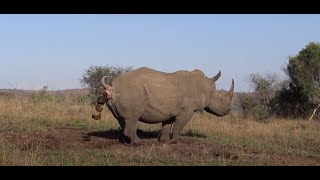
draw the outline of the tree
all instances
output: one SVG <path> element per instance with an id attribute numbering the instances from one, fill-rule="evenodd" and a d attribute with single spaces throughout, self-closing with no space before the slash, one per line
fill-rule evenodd
<path id="1" fill-rule="evenodd" d="M 289 57 L 289 62 L 285 70 L 290 80 L 289 88 L 292 93 L 296 95 L 296 105 L 301 109 L 308 114 L 312 112 L 310 120 L 316 112 L 320 106 L 320 44 L 315 42 L 310 42 L 306 47 L 301 50 L 296 56 Z"/>
<path id="2" fill-rule="evenodd" d="M 279 76 L 277 74 L 273 74 L 267 73 L 263 76 L 261 74 L 257 73 L 250 74 L 250 77 L 251 84 L 254 88 L 255 91 L 258 95 L 258 99 L 260 99 L 261 103 L 269 110 L 271 110 L 272 106 L 271 103 L 276 93 L 281 87 L 281 83 L 283 83 L 279 80 Z"/>
<path id="3" fill-rule="evenodd" d="M 249 116 L 250 115 L 257 119 L 266 119 L 272 115 L 274 114 L 274 98 L 276 94 L 277 91 L 280 90 L 284 83 L 284 81 L 280 80 L 279 76 L 276 74 L 267 73 L 263 75 L 259 73 L 253 73 L 249 75 L 249 80 L 251 85 L 254 89 L 254 93 L 244 93 L 239 96 L 240 100 L 243 110 L 245 116 Z"/>
<path id="4" fill-rule="evenodd" d="M 87 70 L 86 68 L 85 72 L 80 80 L 80 82 L 82 86 L 90 89 L 89 96 L 93 104 L 97 100 L 98 96 L 102 93 L 101 80 L 103 76 L 107 76 L 107 79 L 106 77 L 107 82 L 105 83 L 111 84 L 114 79 L 120 74 L 128 72 L 132 70 L 132 66 L 128 67 L 118 67 L 110 66 L 106 65 L 108 66 L 90 66 Z"/>

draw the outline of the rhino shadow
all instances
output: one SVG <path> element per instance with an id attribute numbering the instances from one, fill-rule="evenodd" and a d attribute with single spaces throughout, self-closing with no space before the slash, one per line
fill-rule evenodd
<path id="1" fill-rule="evenodd" d="M 123 134 L 122 135 L 121 129 L 109 129 L 111 130 L 103 131 L 97 131 L 86 133 L 83 137 L 85 141 L 88 139 L 90 139 L 91 136 L 96 137 L 108 139 L 114 140 L 116 139 L 123 143 L 125 142 Z M 139 137 L 142 139 L 157 138 L 161 135 L 161 131 L 160 130 L 154 131 L 143 131 L 139 129 L 137 131 L 138 138 Z"/>
<path id="2" fill-rule="evenodd" d="M 85 141 L 90 139 L 91 136 L 96 137 L 114 140 L 116 139 L 123 143 L 125 142 L 124 137 L 121 131 L 121 129 L 109 129 L 111 130 L 103 131 L 98 131 L 90 132 L 86 134 L 83 137 Z M 141 139 L 145 139 L 158 138 L 161 136 L 161 130 L 144 131 L 139 129 L 137 131 L 138 138 L 139 136 Z M 181 136 L 193 137 L 200 138 L 206 138 L 207 136 L 201 133 L 189 131 L 185 132 L 187 133 L 182 133 Z"/>
<path id="3" fill-rule="evenodd" d="M 203 133 L 197 132 L 191 131 L 193 130 L 189 130 L 186 132 L 181 134 L 181 136 L 193 137 L 198 138 L 206 138 L 207 136 Z"/>

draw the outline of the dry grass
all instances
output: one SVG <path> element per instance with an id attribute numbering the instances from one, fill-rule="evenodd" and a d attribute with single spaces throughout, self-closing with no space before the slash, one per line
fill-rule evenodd
<path id="1" fill-rule="evenodd" d="M 51 95 L 47 98 L 37 98 L 29 96 L 0 97 L 0 165 L 7 165 L 320 165 L 320 122 L 302 120 L 272 119 L 266 122 L 258 122 L 251 119 L 243 119 L 239 116 L 231 115 L 224 117 L 216 117 L 207 113 L 196 114 L 183 130 L 181 142 L 172 145 L 158 143 L 157 138 L 161 125 L 138 124 L 139 129 L 144 130 L 140 134 L 145 137 L 143 146 L 133 147 L 120 143 L 115 137 L 119 126 L 117 122 L 108 111 L 104 109 L 102 119 L 97 121 L 90 119 L 95 108 L 80 100 L 78 96 L 70 95 L 61 97 Z M 95 134 L 88 136 L 89 140 L 84 140 L 84 134 Z"/>
<path id="2" fill-rule="evenodd" d="M 239 117 L 228 116 L 223 118 L 217 118 L 207 114 L 199 115 L 191 122 L 187 125 L 186 129 L 189 129 L 206 134 L 216 141 L 225 142 L 223 143 L 235 145 L 239 147 L 245 147 L 263 151 L 267 150 L 274 153 L 293 153 L 303 155 L 307 155 L 315 153 L 320 154 L 320 138 L 319 134 L 320 130 L 320 124 L 319 122 L 303 120 L 272 119 L 267 122 L 260 122 L 250 119 L 242 119 Z"/>

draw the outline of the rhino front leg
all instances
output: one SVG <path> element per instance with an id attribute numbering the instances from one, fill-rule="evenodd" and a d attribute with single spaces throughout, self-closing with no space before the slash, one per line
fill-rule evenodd
<path id="1" fill-rule="evenodd" d="M 159 140 L 162 142 L 165 142 L 170 140 L 170 132 L 172 125 L 173 121 L 169 120 L 171 121 L 168 121 L 162 122 L 162 129 L 161 136 Z"/>
<path id="2" fill-rule="evenodd" d="M 132 144 L 139 144 L 141 143 L 141 139 L 137 136 L 137 130 L 136 126 L 138 121 L 138 119 L 126 119 L 125 121 L 125 125 L 123 133 L 125 134 L 123 135 L 127 137 L 125 138 L 129 138 L 131 142 L 129 143 Z"/>
<path id="3" fill-rule="evenodd" d="M 173 126 L 173 130 L 172 135 L 171 142 L 176 142 L 178 138 L 179 137 L 182 130 L 186 124 L 190 121 L 193 116 L 194 112 L 193 110 L 183 110 L 179 112 L 179 113 L 176 117 L 176 119 Z"/>

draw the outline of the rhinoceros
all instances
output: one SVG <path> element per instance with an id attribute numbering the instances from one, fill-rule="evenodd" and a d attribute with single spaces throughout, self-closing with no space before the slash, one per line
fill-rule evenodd
<path id="1" fill-rule="evenodd" d="M 163 142 L 168 142 L 176 141 L 185 125 L 190 121 L 197 110 L 204 110 L 209 113 L 219 116 L 226 116 L 230 111 L 230 105 L 232 100 L 234 88 L 234 82 L 233 77 L 230 91 L 222 94 L 217 92 L 215 83 L 221 75 L 221 71 L 211 78 L 206 77 L 202 71 L 198 69 L 191 71 L 181 70 L 171 73 L 163 72 L 145 67 L 142 67 L 135 70 L 122 74 L 115 78 L 110 85 L 105 82 L 106 75 L 102 78 L 101 83 L 105 90 L 102 96 L 98 97 L 96 109 L 100 114 L 91 116 L 96 119 L 101 119 L 102 106 L 107 102 L 107 106 L 119 123 L 123 134 L 129 141 L 130 144 L 140 144 L 141 140 L 137 135 L 137 129 L 136 125 L 138 121 L 151 124 L 162 123 L 162 131 L 159 140 Z M 172 134 L 169 133 L 172 128 Z"/>

